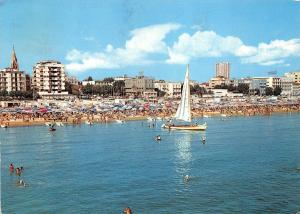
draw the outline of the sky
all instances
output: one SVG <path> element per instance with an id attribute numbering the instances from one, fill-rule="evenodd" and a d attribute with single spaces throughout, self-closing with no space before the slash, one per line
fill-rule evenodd
<path id="1" fill-rule="evenodd" d="M 0 0 L 0 68 L 9 67 L 12 49 L 14 45 L 20 68 L 31 75 L 34 64 L 42 60 L 56 60 L 62 62 L 65 66 L 67 73 L 82 80 L 91 75 L 95 79 L 101 79 L 105 77 L 125 75 L 134 76 L 141 72 L 156 79 L 163 79 L 173 81 L 183 81 L 186 64 L 190 64 L 191 79 L 202 82 L 207 81 L 215 75 L 215 63 L 226 61 L 231 63 L 231 78 L 240 78 L 250 76 L 267 76 L 269 71 L 277 71 L 278 76 L 289 71 L 300 70 L 300 0 L 159 0 L 112 0 L 108 1 L 100 0 L 50 0 L 46 1 L 34 0 Z"/>

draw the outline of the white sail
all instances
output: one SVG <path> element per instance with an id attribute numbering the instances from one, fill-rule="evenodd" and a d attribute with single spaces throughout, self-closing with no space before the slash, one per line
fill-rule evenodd
<path id="1" fill-rule="evenodd" d="M 183 88 L 181 96 L 181 100 L 175 116 L 176 119 L 181 120 L 188 122 L 191 122 L 191 116 L 190 97 L 190 93 L 189 76 L 190 76 L 189 71 L 189 66 L 188 64 L 183 87 Z"/>

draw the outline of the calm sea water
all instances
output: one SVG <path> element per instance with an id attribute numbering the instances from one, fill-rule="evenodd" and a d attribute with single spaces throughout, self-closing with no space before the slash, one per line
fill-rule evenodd
<path id="1" fill-rule="evenodd" d="M 207 118 L 208 128 L 206 133 L 162 130 L 160 121 L 155 128 L 149 128 L 146 121 L 127 122 L 126 124 L 103 124 L 59 127 L 55 133 L 49 133 L 47 127 L 28 127 L 0 130 L 1 148 L 1 201 L 3 213 L 35 214 L 40 213 L 122 213 L 124 207 L 130 206 L 134 213 L 296 213 L 300 211 L 300 114 L 285 115 L 266 117 L 234 117 L 223 120 L 219 118 Z M 29 184 L 27 188 L 16 187 L 17 177 L 9 174 L 8 167 L 10 162 L 25 168 L 22 179 Z M 159 134 L 163 140 L 158 144 L 153 138 Z M 191 176 L 190 182 L 185 182 L 182 177 L 187 174 Z M 206 134 L 206 144 L 202 144 L 201 137 Z"/>

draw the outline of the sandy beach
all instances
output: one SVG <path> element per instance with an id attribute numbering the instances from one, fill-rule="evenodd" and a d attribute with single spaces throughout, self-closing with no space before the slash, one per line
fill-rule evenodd
<path id="1" fill-rule="evenodd" d="M 23 113 L 5 112 L 0 114 L 0 123 L 3 128 L 4 124 L 8 127 L 29 126 L 44 125 L 47 123 L 79 124 L 86 123 L 105 123 L 116 122 L 116 120 L 126 121 L 133 120 L 146 120 L 147 118 L 160 119 L 165 120 L 170 118 L 174 115 L 176 110 L 173 108 L 168 109 L 152 110 L 139 110 L 133 111 L 129 110 L 123 111 L 93 112 L 86 113 L 80 112 L 62 112 L 58 113 L 54 112 L 40 113 Z M 225 117 L 236 116 L 253 116 L 257 115 L 266 116 L 273 114 L 279 113 L 300 112 L 300 104 L 285 104 L 253 105 L 242 105 L 222 106 L 212 107 L 208 106 L 203 108 L 192 108 L 192 114 L 194 118 L 201 117 L 208 117 L 221 116 Z"/>

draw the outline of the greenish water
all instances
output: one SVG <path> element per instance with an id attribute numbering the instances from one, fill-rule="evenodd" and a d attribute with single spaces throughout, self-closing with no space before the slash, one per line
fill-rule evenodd
<path id="1" fill-rule="evenodd" d="M 206 133 L 162 130 L 160 121 L 154 128 L 149 128 L 147 121 L 135 121 L 122 124 L 103 124 L 59 127 L 56 132 L 50 133 L 46 127 L 29 127 L 0 129 L 1 151 L 1 201 L 3 213 L 22 213 L 26 214 L 47 213 L 122 213 L 124 207 L 130 206 L 134 213 L 295 213 L 300 211 L 300 114 L 283 114 L 269 117 L 234 117 L 223 120 L 219 118 L 207 118 L 208 128 Z M 8 166 L 10 162 L 25 168 L 21 178 L 29 185 L 25 188 L 16 187 L 17 177 L 9 173 Z M 153 137 L 159 134 L 162 138 L 162 142 L 156 142 Z M 187 174 L 192 178 L 186 183 L 182 177 Z M 206 144 L 202 144 L 201 137 L 206 134 Z"/>

